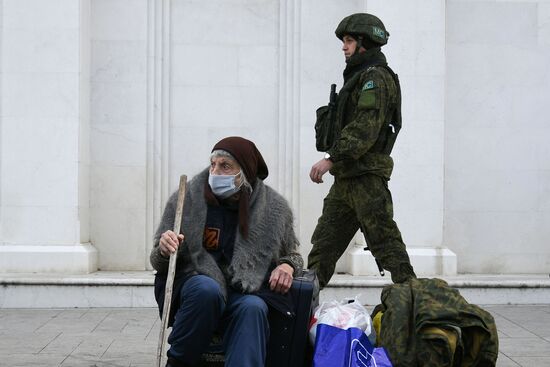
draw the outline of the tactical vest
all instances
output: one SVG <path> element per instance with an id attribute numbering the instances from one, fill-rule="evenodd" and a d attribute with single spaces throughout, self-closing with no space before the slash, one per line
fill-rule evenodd
<path id="1" fill-rule="evenodd" d="M 321 107 L 316 111 L 317 119 L 315 124 L 316 138 L 316 147 L 319 152 L 327 152 L 339 138 L 341 131 L 345 126 L 345 108 L 350 96 L 357 84 L 364 70 L 358 72 L 344 85 L 336 96 L 336 100 L 328 105 Z M 389 155 L 392 150 L 399 132 L 402 126 L 401 103 L 401 90 L 398 77 L 388 65 L 376 65 L 387 69 L 395 82 L 398 93 L 398 98 L 394 106 L 391 107 L 384 125 L 381 129 L 377 140 L 369 152 Z M 366 71 L 375 66 L 369 66 Z"/>

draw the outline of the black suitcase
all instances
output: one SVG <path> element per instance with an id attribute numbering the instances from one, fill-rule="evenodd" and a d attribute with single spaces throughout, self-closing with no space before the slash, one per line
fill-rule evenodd
<path id="1" fill-rule="evenodd" d="M 308 343 L 308 328 L 313 310 L 318 305 L 319 285 L 314 271 L 304 270 L 301 276 L 295 277 L 290 290 L 294 308 L 294 317 L 289 317 L 277 312 L 270 312 L 268 317 L 270 326 L 270 336 L 267 347 L 266 367 L 300 367 L 311 366 L 312 347 Z M 209 352 L 202 355 L 200 367 L 221 367 L 225 364 L 221 340 L 216 340 L 211 344 Z"/>
<path id="2" fill-rule="evenodd" d="M 266 367 L 303 367 L 311 365 L 311 349 L 308 342 L 308 328 L 313 310 L 318 304 L 318 298 L 319 288 L 317 279 L 314 271 L 305 270 L 302 276 L 294 278 L 292 286 L 290 290 L 294 307 L 294 317 L 288 317 L 278 312 L 269 312 L 270 335 L 267 348 Z"/>

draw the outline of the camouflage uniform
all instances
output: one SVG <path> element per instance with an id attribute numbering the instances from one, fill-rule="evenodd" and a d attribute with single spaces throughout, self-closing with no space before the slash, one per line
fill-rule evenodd
<path id="1" fill-rule="evenodd" d="M 390 285 L 384 288 L 381 295 L 382 304 L 378 305 L 373 312 L 373 319 L 382 311 L 380 331 L 377 335 L 377 344 L 386 348 L 394 367 L 407 367 L 411 366 L 434 367 L 472 366 L 495 367 L 497 359 L 499 346 L 498 335 L 495 321 L 491 314 L 477 306 L 469 303 L 458 292 L 441 279 L 412 279 L 406 283 Z"/>
<path id="2" fill-rule="evenodd" d="M 321 287 L 326 285 L 334 272 L 335 264 L 344 252 L 357 230 L 362 228 L 372 253 L 385 269 L 389 270 L 395 283 L 403 282 L 415 276 L 399 230 L 393 219 L 392 197 L 387 184 L 393 168 L 393 161 L 389 154 L 400 126 L 400 90 L 397 77 L 387 66 L 385 58 L 379 47 L 373 47 L 362 53 L 357 53 L 349 59 L 344 84 L 337 97 L 335 122 L 338 127 L 335 139 L 328 152 L 333 163 L 330 173 L 336 178 L 324 202 L 323 212 L 312 237 L 313 248 L 308 257 L 308 267 L 317 271 Z M 385 38 L 377 44 L 385 44 L 387 33 L 378 18 L 368 14 L 355 14 L 343 20 L 336 32 L 340 39 L 346 34 L 346 25 L 355 20 L 376 19 L 380 25 L 374 31 Z M 318 119 L 325 118 L 328 106 L 324 106 L 317 111 Z"/>

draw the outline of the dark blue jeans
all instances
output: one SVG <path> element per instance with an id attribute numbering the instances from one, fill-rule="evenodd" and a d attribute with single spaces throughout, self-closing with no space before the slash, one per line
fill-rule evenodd
<path id="1" fill-rule="evenodd" d="M 265 364 L 267 340 L 269 336 L 268 313 L 268 306 L 259 296 L 243 294 L 229 290 L 226 303 L 224 301 L 219 284 L 209 277 L 202 275 L 196 275 L 186 280 L 181 291 L 181 304 L 175 316 L 173 328 L 168 340 L 171 346 L 168 352 L 168 357 L 189 365 L 195 365 L 199 360 L 201 355 L 207 350 L 214 332 L 219 331 L 223 333 L 225 360 L 225 366 L 232 367 L 259 367 Z"/>

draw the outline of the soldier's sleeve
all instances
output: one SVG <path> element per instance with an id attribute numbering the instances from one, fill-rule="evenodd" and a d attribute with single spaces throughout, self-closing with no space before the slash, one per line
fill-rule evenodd
<path id="1" fill-rule="evenodd" d="M 388 87 L 379 71 L 375 69 L 364 73 L 359 82 L 354 97 L 354 111 L 347 111 L 353 113 L 353 119 L 343 128 L 339 138 L 329 151 L 333 161 L 338 161 L 346 159 L 357 159 L 363 155 L 373 146 L 377 139 L 385 118 L 384 113 L 386 104 L 388 100 Z"/>

